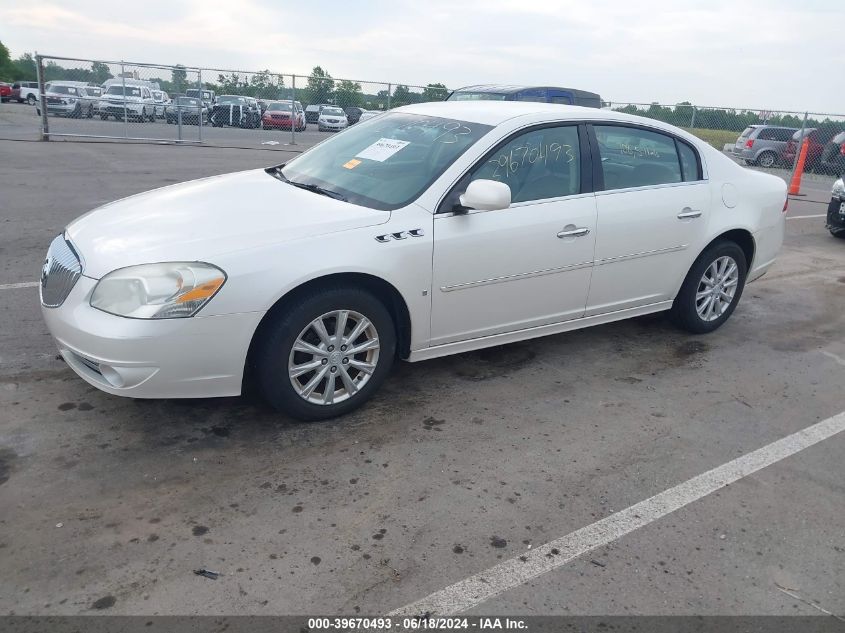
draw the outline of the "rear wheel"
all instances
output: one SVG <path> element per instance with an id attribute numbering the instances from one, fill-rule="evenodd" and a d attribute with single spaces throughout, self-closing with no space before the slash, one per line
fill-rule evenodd
<path id="1" fill-rule="evenodd" d="M 837 229 L 831 228 L 829 230 L 832 236 L 833 236 L 840 239 L 845 239 L 845 229 Z"/>
<path id="2" fill-rule="evenodd" d="M 31 106 L 36 104 L 36 99 L 34 95 L 30 94 L 31 95 L 28 95 L 26 100 L 27 104 Z"/>
<path id="3" fill-rule="evenodd" d="M 263 396 L 275 408 L 299 420 L 322 420 L 347 413 L 360 406 L 372 395 L 387 376 L 394 358 L 396 346 L 395 330 L 391 315 L 379 299 L 363 289 L 333 287 L 316 290 L 298 300 L 288 311 L 277 316 L 264 330 L 254 352 L 254 366 L 258 383 Z"/>
<path id="4" fill-rule="evenodd" d="M 706 333 L 716 330 L 729 318 L 739 301 L 744 287 L 747 271 L 747 266 L 744 251 L 735 243 L 728 240 L 717 242 L 706 249 L 696 260 L 688 273 L 671 309 L 672 319 L 678 326 L 692 333 Z"/>
<path id="5" fill-rule="evenodd" d="M 776 153 L 769 151 L 763 151 L 757 158 L 757 164 L 762 167 L 766 168 L 770 168 L 775 165 L 777 158 Z"/>

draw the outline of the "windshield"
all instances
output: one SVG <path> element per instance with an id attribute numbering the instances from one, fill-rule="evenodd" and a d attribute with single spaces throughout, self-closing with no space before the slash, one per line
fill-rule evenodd
<path id="1" fill-rule="evenodd" d="M 218 98 L 218 104 L 246 104 L 246 98 L 239 96 L 231 96 L 225 95 Z"/>
<path id="2" fill-rule="evenodd" d="M 321 110 L 321 115 L 337 116 L 344 115 L 344 111 L 342 109 L 333 107 L 326 107 Z"/>
<path id="3" fill-rule="evenodd" d="M 267 110 L 274 111 L 285 111 L 290 112 L 292 108 L 290 102 L 276 102 L 268 104 Z"/>
<path id="4" fill-rule="evenodd" d="M 480 138 L 490 130 L 491 126 L 444 118 L 403 113 L 389 113 L 355 126 L 320 144 L 291 161 L 281 171 L 283 176 L 293 182 L 318 186 L 341 195 L 352 203 L 382 210 L 396 209 L 412 202 L 463 153 Z"/>
<path id="5" fill-rule="evenodd" d="M 102 92 L 101 88 L 95 87 L 86 87 L 86 91 L 89 95 L 94 96 L 101 96 Z"/>
<path id="6" fill-rule="evenodd" d="M 47 91 L 57 94 L 78 95 L 78 91 L 76 87 L 71 86 L 51 85 Z"/>
<path id="7" fill-rule="evenodd" d="M 127 86 L 125 88 L 125 96 L 137 97 L 141 97 L 141 90 L 139 87 Z M 124 87 L 119 85 L 113 85 L 108 88 L 107 94 L 112 95 L 117 95 L 124 96 Z"/>
<path id="8" fill-rule="evenodd" d="M 446 100 L 457 101 L 466 100 L 470 101 L 489 100 L 501 101 L 506 100 L 507 95 L 503 93 L 481 92 L 472 92 L 468 91 L 464 92 L 460 91 L 456 91 Z"/>

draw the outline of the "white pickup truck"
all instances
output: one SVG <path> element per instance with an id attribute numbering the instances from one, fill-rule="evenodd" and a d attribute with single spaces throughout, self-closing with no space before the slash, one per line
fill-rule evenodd
<path id="1" fill-rule="evenodd" d="M 26 102 L 30 105 L 34 105 L 38 99 L 39 90 L 38 86 L 38 82 L 26 81 L 16 82 L 12 85 L 12 98 L 17 100 L 20 103 Z"/>

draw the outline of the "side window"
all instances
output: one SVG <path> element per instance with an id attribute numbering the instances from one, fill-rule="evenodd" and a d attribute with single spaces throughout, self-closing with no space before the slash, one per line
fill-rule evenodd
<path id="1" fill-rule="evenodd" d="M 574 125 L 535 129 L 519 135 L 497 149 L 471 172 L 469 180 L 488 179 L 505 183 L 511 188 L 512 203 L 527 202 L 576 194 L 580 192 L 580 158 L 578 128 Z"/>
<path id="2" fill-rule="evenodd" d="M 702 172 L 698 156 L 694 149 L 684 142 L 677 140 L 677 147 L 682 169 L 683 180 L 686 182 L 702 180 Z"/>
<path id="3" fill-rule="evenodd" d="M 681 165 L 673 138 L 659 133 L 631 127 L 596 125 L 594 129 L 598 142 L 606 190 L 682 182 Z"/>
<path id="4" fill-rule="evenodd" d="M 572 100 L 570 97 L 563 95 L 553 95 L 549 98 L 551 103 L 559 104 L 572 105 Z"/>
<path id="5" fill-rule="evenodd" d="M 546 98 L 545 91 L 540 89 L 530 89 L 528 90 L 523 90 L 516 94 L 515 100 L 526 102 L 545 102 Z"/>
<path id="6" fill-rule="evenodd" d="M 759 133 L 758 138 L 760 140 L 776 140 L 777 136 L 777 129 L 773 128 L 765 128 Z"/>

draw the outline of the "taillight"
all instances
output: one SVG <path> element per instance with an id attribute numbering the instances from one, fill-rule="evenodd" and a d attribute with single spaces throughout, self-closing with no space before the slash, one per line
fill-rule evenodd
<path id="1" fill-rule="evenodd" d="M 782 213 L 787 213 L 789 199 L 787 195 L 787 198 L 785 199 L 782 211 Z"/>
<path id="2" fill-rule="evenodd" d="M 754 140 L 752 139 L 748 139 L 746 142 L 745 147 L 746 149 L 750 149 L 753 148 Z"/>
<path id="3" fill-rule="evenodd" d="M 840 149 L 840 154 L 844 156 L 845 156 L 845 143 L 842 143 Z"/>

